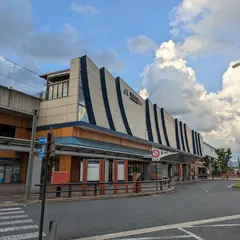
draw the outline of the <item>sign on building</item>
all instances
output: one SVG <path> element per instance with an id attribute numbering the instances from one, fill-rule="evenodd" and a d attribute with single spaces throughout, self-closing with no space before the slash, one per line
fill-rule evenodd
<path id="1" fill-rule="evenodd" d="M 160 149 L 152 148 L 152 161 L 160 161 L 161 155 L 161 150 Z"/>

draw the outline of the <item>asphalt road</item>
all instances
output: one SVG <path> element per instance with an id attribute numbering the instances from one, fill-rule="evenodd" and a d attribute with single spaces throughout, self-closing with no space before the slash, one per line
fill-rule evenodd
<path id="1" fill-rule="evenodd" d="M 59 239 L 74 239 L 101 235 L 152 227 L 199 220 L 240 214 L 240 191 L 227 188 L 232 182 L 220 181 L 202 181 L 194 183 L 177 185 L 175 192 L 170 194 L 131 198 L 104 200 L 47 204 L 44 231 L 48 232 L 48 222 L 58 215 L 60 219 L 59 226 Z M 22 208 L 34 222 L 38 224 L 39 222 L 40 205 L 28 205 Z M 231 230 L 233 233 L 232 237 L 227 233 L 230 237 L 221 239 L 237 239 L 236 234 L 240 237 L 240 225 L 237 229 Z M 175 231 L 173 235 L 186 234 L 185 232 L 178 229 L 166 231 L 167 236 L 171 236 L 171 231 Z M 191 229 L 192 233 L 200 231 L 202 235 L 206 234 L 202 227 L 197 228 Z M 208 238 L 215 240 L 220 240 L 219 235 L 214 238 Z M 149 235 L 157 236 L 157 230 Z M 212 231 L 213 228 L 209 227 L 206 231 Z M 161 236 L 165 236 L 165 232 L 161 231 Z M 234 224 L 240 224 L 236 219 Z M 141 233 L 138 237 L 146 235 Z M 186 239 L 191 239 L 189 235 Z"/>

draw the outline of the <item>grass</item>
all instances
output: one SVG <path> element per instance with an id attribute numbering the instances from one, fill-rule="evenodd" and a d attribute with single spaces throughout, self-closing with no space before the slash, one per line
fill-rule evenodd
<path id="1" fill-rule="evenodd" d="M 234 187 L 232 188 L 239 188 L 240 190 L 240 181 L 238 182 L 232 186 Z"/>

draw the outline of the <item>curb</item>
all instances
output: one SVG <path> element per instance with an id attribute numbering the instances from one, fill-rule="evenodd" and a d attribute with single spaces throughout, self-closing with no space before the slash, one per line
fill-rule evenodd
<path id="1" fill-rule="evenodd" d="M 174 182 L 175 185 L 182 184 L 186 184 L 200 182 L 201 181 L 199 178 L 198 180 L 184 181 Z"/>
<path id="2" fill-rule="evenodd" d="M 155 194 L 161 195 L 171 193 L 175 191 L 175 187 L 173 185 L 171 188 L 166 190 L 160 191 L 151 192 L 139 193 L 124 194 L 112 195 L 104 195 L 96 196 L 80 197 L 66 198 L 62 198 L 46 199 L 46 203 L 57 203 L 64 202 L 83 201 L 96 200 L 115 199 L 127 198 L 136 197 L 146 196 L 157 195 Z M 26 201 L 11 203 L 7 204 L 9 203 L 0 204 L 0 207 L 5 206 L 16 206 L 23 205 L 40 204 L 41 202 L 41 200 L 34 200 L 32 201 Z"/>

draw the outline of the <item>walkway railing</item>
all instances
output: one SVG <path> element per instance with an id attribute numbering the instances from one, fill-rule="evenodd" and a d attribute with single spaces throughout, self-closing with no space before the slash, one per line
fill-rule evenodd
<path id="1" fill-rule="evenodd" d="M 168 178 L 160 180 L 140 181 L 129 181 L 107 182 L 89 182 L 85 183 L 81 182 L 76 182 L 64 184 L 47 184 L 47 188 L 46 193 L 47 196 L 66 197 L 70 198 L 72 197 L 87 196 L 91 196 L 106 195 L 130 193 L 151 192 L 157 192 L 166 190 L 172 187 L 171 180 Z M 43 184 L 38 184 L 34 186 L 39 187 L 39 192 L 34 193 L 39 195 L 40 200 L 42 195 Z"/>

